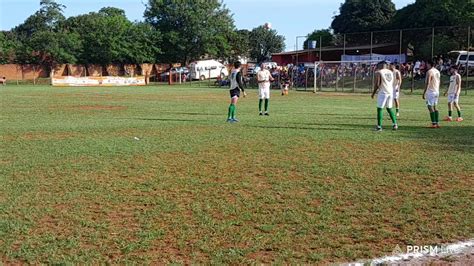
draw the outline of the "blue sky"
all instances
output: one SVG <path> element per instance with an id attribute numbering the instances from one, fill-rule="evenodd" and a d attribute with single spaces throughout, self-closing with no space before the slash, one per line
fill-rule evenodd
<path id="1" fill-rule="evenodd" d="M 296 42 L 296 36 L 305 35 L 316 29 L 328 28 L 331 24 L 332 18 L 337 12 L 343 0 L 224 0 L 224 2 L 234 15 L 235 22 L 237 27 L 243 29 L 251 29 L 266 22 L 272 22 L 273 28 L 286 37 L 286 50 L 294 50 Z M 101 7 L 112 6 L 124 9 L 129 19 L 134 20 L 143 20 L 144 3 L 148 0 L 56 0 L 67 6 L 65 13 L 67 17 L 99 10 Z M 7 30 L 21 23 L 30 15 L 38 9 L 40 0 L 0 0 L 0 30 Z M 393 0 L 398 9 L 410 4 L 415 0 Z M 303 39 L 299 39 L 299 44 L 302 45 Z"/>

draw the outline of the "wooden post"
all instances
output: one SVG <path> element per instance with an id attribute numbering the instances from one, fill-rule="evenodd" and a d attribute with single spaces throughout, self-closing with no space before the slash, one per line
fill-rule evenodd
<path id="1" fill-rule="evenodd" d="M 354 74 L 353 81 L 353 92 L 355 92 L 356 86 L 356 81 L 357 71 L 357 67 L 354 65 L 353 64 L 354 69 L 353 76 Z"/>
<path id="2" fill-rule="evenodd" d="M 471 28 L 469 25 L 468 30 L 468 40 L 466 64 L 466 74 L 465 95 L 467 95 L 467 92 L 469 88 L 469 59 L 470 55 L 471 37 Z"/>
<path id="3" fill-rule="evenodd" d="M 36 68 L 34 64 L 33 67 L 33 84 L 36 85 Z"/>
<path id="4" fill-rule="evenodd" d="M 170 86 L 171 84 L 172 86 L 173 81 L 172 83 L 172 72 L 170 67 L 169 74 L 169 82 L 168 80 Z"/>

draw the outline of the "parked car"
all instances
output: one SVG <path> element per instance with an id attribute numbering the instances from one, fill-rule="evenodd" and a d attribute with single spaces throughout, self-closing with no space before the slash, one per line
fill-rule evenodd
<path id="1" fill-rule="evenodd" d="M 469 75 L 473 75 L 474 73 L 474 51 L 469 52 L 465 51 L 459 51 L 459 55 L 456 62 L 456 65 L 460 66 L 460 73 L 463 74 L 463 75 L 467 73 L 466 70 L 466 66 L 467 66 L 469 71 Z"/>
<path id="2" fill-rule="evenodd" d="M 180 67 L 178 68 L 170 68 L 168 69 L 160 75 L 162 80 L 164 80 L 165 81 L 169 79 L 169 74 L 171 70 L 172 75 L 175 75 L 180 74 L 186 78 L 187 80 L 189 77 L 189 69 L 185 67 Z"/>
<path id="3" fill-rule="evenodd" d="M 229 73 L 225 65 L 215 60 L 202 60 L 194 62 L 189 65 L 190 71 L 190 78 L 194 80 L 199 80 L 214 79 L 218 78 L 223 79 L 229 75 Z"/>

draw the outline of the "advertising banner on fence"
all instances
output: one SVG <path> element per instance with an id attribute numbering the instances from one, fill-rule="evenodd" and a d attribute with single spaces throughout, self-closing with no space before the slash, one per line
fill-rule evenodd
<path id="1" fill-rule="evenodd" d="M 141 76 L 135 77 L 115 77 L 111 76 L 101 77 L 76 77 L 68 76 L 66 77 L 57 77 L 52 79 L 52 85 L 55 86 L 76 86 L 74 87 L 81 86 L 142 86 L 146 85 L 145 77 Z"/>
<path id="2" fill-rule="evenodd" d="M 406 61 L 406 55 L 404 54 L 389 54 L 391 55 L 373 54 L 371 55 L 369 54 L 365 55 L 342 55 L 341 58 L 342 61 L 386 61 L 396 63 L 405 63 Z"/>

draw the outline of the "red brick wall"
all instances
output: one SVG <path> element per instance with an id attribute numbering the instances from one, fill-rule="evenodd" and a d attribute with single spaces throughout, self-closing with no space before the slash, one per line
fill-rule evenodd
<path id="1" fill-rule="evenodd" d="M 49 77 L 49 73 L 46 68 L 41 66 L 35 65 L 24 65 L 8 64 L 0 65 L 0 76 L 5 77 L 9 80 L 30 80 L 40 78 L 45 78 Z"/>

